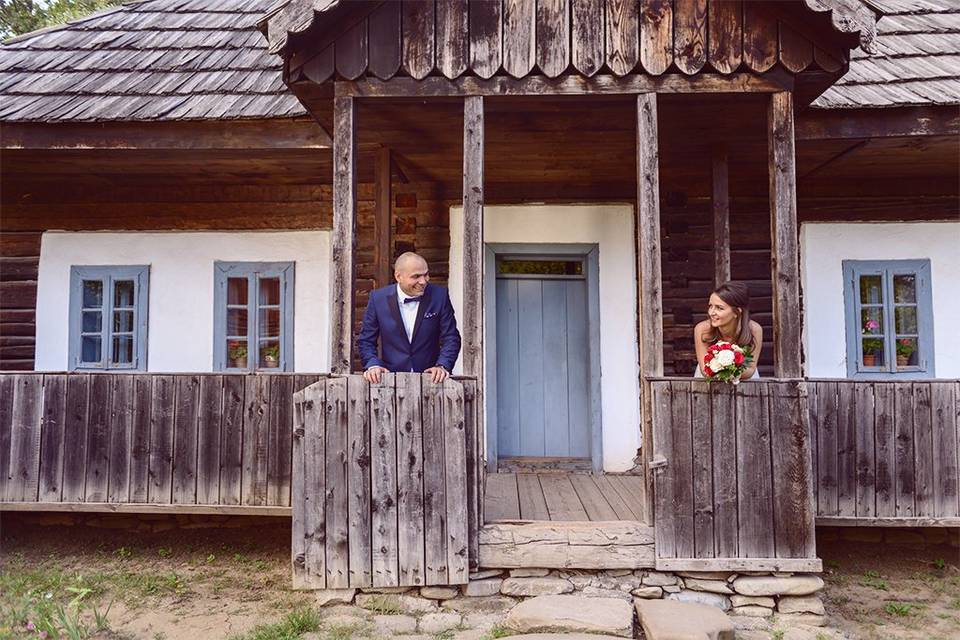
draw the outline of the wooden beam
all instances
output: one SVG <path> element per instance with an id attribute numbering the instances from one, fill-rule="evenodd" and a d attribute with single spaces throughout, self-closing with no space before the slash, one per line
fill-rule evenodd
<path id="1" fill-rule="evenodd" d="M 334 155 L 333 214 L 331 252 L 331 284 L 330 289 L 331 311 L 331 347 L 330 351 L 331 373 L 349 373 L 351 369 L 354 304 L 354 256 L 356 240 L 357 208 L 357 191 L 356 158 L 357 152 L 356 101 L 349 97 L 339 97 L 334 100 Z"/>
<path id="2" fill-rule="evenodd" d="M 905 107 L 874 109 L 828 109 L 810 108 L 797 116 L 795 135 L 797 140 L 825 140 L 933 136 L 960 136 L 960 113 L 955 106 Z"/>
<path id="3" fill-rule="evenodd" d="M 652 471 L 649 464 L 653 449 L 652 428 L 652 399 L 650 386 L 645 376 L 663 376 L 663 342 L 659 186 L 659 162 L 658 137 L 657 97 L 654 92 L 637 95 L 636 125 L 637 189 L 636 216 L 637 277 L 639 284 L 639 328 L 638 337 L 641 381 L 641 418 L 647 492 L 647 514 L 653 514 L 653 500 Z"/>
<path id="4" fill-rule="evenodd" d="M 712 159 L 712 197 L 714 248 L 714 287 L 731 280 L 730 247 L 728 154 L 726 147 L 719 147 L 714 149 Z"/>
<path id="5" fill-rule="evenodd" d="M 818 558 L 697 558 L 686 559 L 665 558 L 657 558 L 655 568 L 659 571 L 753 571 L 776 572 L 822 572 L 822 560 Z"/>
<path id="6" fill-rule="evenodd" d="M 318 123 L 311 119 L 262 119 L 264 120 L 129 122 L 80 123 L 0 123 L 0 149 L 140 149 L 163 150 L 270 149 L 326 149 L 332 146 L 331 138 Z"/>
<path id="7" fill-rule="evenodd" d="M 795 157 L 793 102 L 790 91 L 772 94 L 768 109 L 768 151 L 769 191 L 771 218 L 771 248 L 774 361 L 776 378 L 802 376 L 801 359 L 800 286 Z"/>
<path id="8" fill-rule="evenodd" d="M 760 76 L 753 74 L 739 73 L 727 75 L 703 74 L 688 77 L 674 74 L 655 76 L 636 74 L 622 77 L 601 75 L 591 77 L 569 76 L 550 78 L 543 76 L 530 76 L 523 78 L 497 77 L 486 79 L 473 76 L 465 76 L 451 80 L 441 77 L 428 77 L 420 80 L 404 77 L 397 77 L 386 81 L 374 78 L 352 81 L 336 81 L 334 95 L 361 97 L 416 97 L 524 95 L 562 95 L 664 93 L 773 93 L 792 88 L 789 82 L 786 87 L 781 76 Z"/>
<path id="9" fill-rule="evenodd" d="M 374 256 L 376 287 L 383 287 L 393 282 L 392 273 L 393 244 L 392 239 L 392 167 L 391 152 L 389 148 L 384 147 L 377 151 L 374 169 L 375 209 L 374 224 Z"/>
<path id="10" fill-rule="evenodd" d="M 951 516 L 947 517 L 857 517 L 832 516 L 817 516 L 816 521 L 816 526 L 851 527 L 908 527 L 912 528 L 923 527 L 960 527 L 960 517 Z M 843 382 L 850 382 L 846 378 Z"/>
<path id="11" fill-rule="evenodd" d="M 481 96 L 468 96 L 464 100 L 463 181 L 464 241 L 463 257 L 464 309 L 463 332 L 463 370 L 466 375 L 478 377 L 478 391 L 482 389 L 481 381 L 483 370 L 483 282 L 484 270 L 483 265 L 484 147 L 484 102 Z"/>
<path id="12" fill-rule="evenodd" d="M 228 505 L 198 504 L 113 503 L 73 502 L 0 502 L 0 512 L 7 511 L 93 513 L 133 513 L 156 514 L 206 514 L 229 515 L 248 515 L 290 517 L 291 507 L 275 506 Z"/>

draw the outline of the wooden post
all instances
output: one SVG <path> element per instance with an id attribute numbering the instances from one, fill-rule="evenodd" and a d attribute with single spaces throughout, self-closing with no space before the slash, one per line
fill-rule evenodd
<path id="1" fill-rule="evenodd" d="M 647 487 L 647 518 L 652 517 L 652 476 L 649 464 L 652 453 L 652 403 L 650 386 L 646 379 L 650 376 L 663 376 L 663 349 L 659 185 L 657 99 L 655 93 L 637 95 L 637 201 L 636 205 L 637 267 L 639 286 L 639 353 L 640 363 L 644 464 Z"/>
<path id="2" fill-rule="evenodd" d="M 730 249 L 728 158 L 727 150 L 724 145 L 714 149 L 712 159 L 712 200 L 715 268 L 714 273 L 714 287 L 731 280 Z"/>
<path id="3" fill-rule="evenodd" d="M 354 307 L 354 254 L 356 238 L 357 186 L 356 171 L 357 142 L 356 129 L 356 103 L 354 98 L 337 96 L 334 100 L 334 140 L 333 213 L 331 255 L 332 264 L 330 293 L 331 305 L 331 373 L 349 373 L 351 369 Z"/>
<path id="4" fill-rule="evenodd" d="M 463 364 L 464 374 L 478 378 L 478 393 L 482 388 L 481 381 L 483 364 L 482 336 L 483 296 L 483 208 L 484 146 L 484 105 L 482 96 L 469 96 L 464 99 L 463 207 L 464 215 L 463 279 L 464 287 L 463 307 L 464 311 L 463 328 Z"/>
<path id="5" fill-rule="evenodd" d="M 391 214 L 392 198 L 392 160 L 390 148 L 383 147 L 377 153 L 375 163 L 375 197 L 376 209 L 374 221 L 375 235 L 374 257 L 376 286 L 381 288 L 393 282 L 392 218 Z"/>
<path id="6" fill-rule="evenodd" d="M 769 185 L 771 220 L 771 248 L 774 360 L 776 378 L 802 376 L 801 356 L 800 276 L 799 271 L 793 102 L 791 92 L 772 93 L 768 115 Z"/>

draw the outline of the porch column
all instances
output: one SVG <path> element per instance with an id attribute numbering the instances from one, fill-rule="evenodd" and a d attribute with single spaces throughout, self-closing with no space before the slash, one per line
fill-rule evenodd
<path id="1" fill-rule="evenodd" d="M 477 377 L 478 394 L 482 393 L 483 355 L 483 274 L 483 224 L 484 132 L 484 105 L 482 96 L 467 96 L 464 100 L 463 189 L 464 232 L 463 259 L 463 370 L 465 375 Z"/>
<path id="2" fill-rule="evenodd" d="M 375 162 L 375 198 L 376 208 L 374 221 L 375 233 L 374 258 L 376 287 L 384 287 L 391 283 L 393 271 L 392 264 L 393 260 L 392 225 L 392 154 L 389 148 L 384 147 L 377 151 Z"/>
<path id="3" fill-rule="evenodd" d="M 726 146 L 719 146 L 713 149 L 712 160 L 712 204 L 715 266 L 714 267 L 714 287 L 731 280 L 730 247 L 729 203 L 729 184 L 728 155 Z"/>
<path id="4" fill-rule="evenodd" d="M 793 102 L 791 92 L 772 93 L 768 110 L 769 190 L 771 218 L 771 250 L 773 318 L 773 340 L 775 377 L 801 377 L 801 346 L 800 285 L 798 240 Z"/>
<path id="5" fill-rule="evenodd" d="M 653 446 L 652 431 L 652 402 L 650 386 L 645 377 L 663 375 L 663 349 L 659 186 L 657 97 L 655 93 L 637 95 L 637 136 L 636 140 L 637 192 L 636 215 L 637 250 L 637 270 L 639 285 L 639 350 L 641 385 L 641 418 L 647 492 L 647 514 L 652 516 L 652 477 L 649 464 Z"/>
<path id="6" fill-rule="evenodd" d="M 357 140 L 356 133 L 356 103 L 353 97 L 335 97 L 334 102 L 333 174 L 333 212 L 331 250 L 330 300 L 331 346 L 330 351 L 331 373 L 349 373 L 351 369 L 354 308 L 354 255 L 356 239 L 357 188 L 356 171 Z"/>

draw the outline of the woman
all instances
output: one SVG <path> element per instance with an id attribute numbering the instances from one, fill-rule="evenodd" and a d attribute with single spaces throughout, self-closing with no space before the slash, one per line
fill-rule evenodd
<path id="1" fill-rule="evenodd" d="M 762 327 L 750 319 L 749 308 L 749 290 L 745 284 L 738 282 L 727 282 L 716 288 L 710 295 L 708 306 L 708 319 L 697 324 L 694 329 L 694 340 L 698 365 L 695 372 L 695 377 L 705 377 L 702 367 L 707 348 L 712 344 L 719 341 L 731 342 L 739 346 L 751 348 L 753 359 L 740 377 L 741 380 L 756 379 L 760 378 L 757 368 L 763 341 Z"/>

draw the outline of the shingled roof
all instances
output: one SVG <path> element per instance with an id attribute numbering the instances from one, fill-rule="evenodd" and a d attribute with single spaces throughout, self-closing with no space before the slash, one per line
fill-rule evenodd
<path id="1" fill-rule="evenodd" d="M 266 42 L 254 25 L 274 0 L 145 0 L 132 2 L 69 23 L 11 39 L 0 48 L 0 121 L 38 121 L 181 120 L 291 117 L 306 114 L 302 106 L 282 82 L 282 59 L 267 53 Z"/>
<path id="2" fill-rule="evenodd" d="M 848 73 L 814 102 L 816 108 L 853 108 L 960 104 L 960 0 L 868 0 L 885 15 L 878 22 L 874 54 L 867 54 L 860 50 L 853 50 Z"/>

